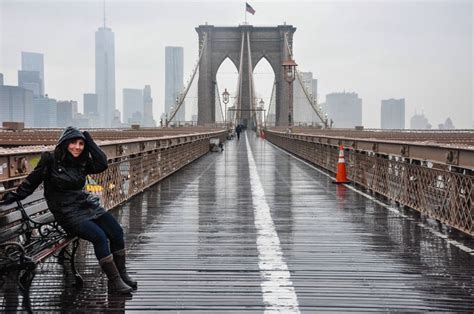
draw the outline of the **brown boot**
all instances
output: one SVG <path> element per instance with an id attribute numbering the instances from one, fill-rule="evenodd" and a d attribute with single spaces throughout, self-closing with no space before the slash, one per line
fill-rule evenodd
<path id="1" fill-rule="evenodd" d="M 133 289 L 129 286 L 122 280 L 118 270 L 114 262 L 113 255 L 108 256 L 103 258 L 98 262 L 108 278 L 108 284 L 110 292 L 123 294 L 130 293 Z"/>
<path id="2" fill-rule="evenodd" d="M 125 249 L 123 249 L 113 252 L 113 254 L 114 260 L 121 277 L 124 282 L 135 290 L 137 289 L 137 281 L 132 280 L 129 276 L 126 270 L 126 253 Z"/>

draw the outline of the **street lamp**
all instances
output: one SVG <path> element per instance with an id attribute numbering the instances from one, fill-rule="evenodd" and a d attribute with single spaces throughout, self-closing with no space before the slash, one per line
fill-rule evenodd
<path id="1" fill-rule="evenodd" d="M 170 122 L 171 122 L 172 116 L 173 110 L 174 112 L 174 108 L 175 107 L 171 106 L 168 114 L 167 112 L 165 116 L 165 120 L 166 124 L 165 122 L 166 127 L 168 127 Z"/>
<path id="2" fill-rule="evenodd" d="M 227 104 L 229 101 L 229 97 L 230 95 L 226 88 L 225 87 L 225 91 L 222 93 L 223 99 L 224 104 Z"/>
<path id="3" fill-rule="evenodd" d="M 179 104 L 180 98 L 178 94 L 176 97 L 176 102 L 175 107 L 177 111 L 179 107 Z M 179 120 L 176 119 L 175 118 L 175 122 L 177 120 L 177 122 L 178 128 L 180 124 Z M 176 117 L 177 112 L 175 115 Z"/>
<path id="4" fill-rule="evenodd" d="M 291 130 L 293 123 L 293 93 L 292 84 L 296 77 L 296 68 L 297 64 L 290 57 L 290 59 L 282 63 L 282 66 L 284 71 L 285 79 L 289 84 L 289 95 L 288 116 L 288 131 L 291 132 Z"/>
<path id="5" fill-rule="evenodd" d="M 227 105 L 229 101 L 229 97 L 230 95 L 226 88 L 225 89 L 225 90 L 222 94 L 224 105 L 225 103 L 225 108 L 224 117 L 226 128 L 227 126 L 227 117 L 226 119 L 227 111 Z"/>

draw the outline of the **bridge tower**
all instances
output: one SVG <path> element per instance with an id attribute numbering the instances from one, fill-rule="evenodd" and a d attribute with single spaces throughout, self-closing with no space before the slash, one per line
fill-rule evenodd
<path id="1" fill-rule="evenodd" d="M 257 27 L 250 25 L 240 25 L 236 27 L 216 27 L 212 25 L 201 25 L 195 29 L 199 35 L 200 51 L 205 47 L 199 67 L 198 92 L 198 124 L 215 123 L 215 90 L 217 72 L 222 62 L 228 57 L 234 64 L 238 70 L 241 78 L 241 121 L 245 123 L 250 121 L 251 95 L 249 69 L 253 69 L 262 58 L 266 58 L 274 71 L 275 79 L 275 89 L 276 105 L 275 109 L 277 125 L 287 125 L 289 88 L 284 76 L 281 64 L 290 58 L 285 41 L 285 35 L 292 54 L 293 33 L 297 30 L 291 25 L 279 25 L 275 27 Z M 249 51 L 250 53 L 251 67 L 249 67 Z M 207 41 L 205 46 L 203 40 Z"/>

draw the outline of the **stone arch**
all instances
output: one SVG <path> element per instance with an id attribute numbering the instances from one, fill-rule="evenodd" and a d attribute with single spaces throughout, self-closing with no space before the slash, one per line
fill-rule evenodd
<path id="1" fill-rule="evenodd" d="M 224 57 L 220 57 L 216 63 L 216 66 L 212 68 L 214 70 L 211 76 L 215 81 L 216 77 L 216 76 L 219 69 L 226 59 L 229 59 L 234 65 L 238 72 L 239 66 L 239 62 L 238 64 L 234 56 L 229 55 L 231 54 L 226 54 L 222 56 Z"/>
<path id="2" fill-rule="evenodd" d="M 274 113 L 275 109 L 274 107 L 270 108 L 270 104 L 272 99 L 272 92 L 276 76 L 275 69 L 275 63 L 272 65 L 271 61 L 264 54 L 260 59 L 256 61 L 253 67 L 254 74 L 253 72 L 255 92 L 256 105 L 259 106 L 261 105 L 260 101 L 263 101 L 263 108 L 265 111 L 261 112 L 257 112 L 256 114 L 261 124 L 265 121 L 270 113 L 272 114 L 271 118 L 271 122 L 274 122 Z M 271 112 L 269 111 L 271 108 Z"/>
<path id="3" fill-rule="evenodd" d="M 255 62 L 253 58 L 252 61 L 252 68 L 255 69 L 258 64 L 264 59 L 269 63 L 272 68 L 274 74 L 276 78 L 276 76 L 279 71 L 281 66 L 280 63 L 275 60 L 266 54 L 262 54 L 257 57 L 258 58 Z"/>
<path id="4" fill-rule="evenodd" d="M 221 60 L 216 68 L 215 72 L 212 76 L 218 85 L 220 94 L 217 98 L 221 97 L 221 102 L 223 117 L 227 121 L 228 116 L 231 122 L 232 121 L 231 117 L 227 111 L 228 107 L 233 106 L 235 101 L 235 94 L 238 81 L 238 65 L 230 56 L 226 55 L 223 60 Z M 228 104 L 223 103 L 222 94 L 226 88 L 230 96 Z M 216 122 L 220 119 L 217 115 L 216 117 Z M 220 104 L 216 102 L 215 105 Z"/>

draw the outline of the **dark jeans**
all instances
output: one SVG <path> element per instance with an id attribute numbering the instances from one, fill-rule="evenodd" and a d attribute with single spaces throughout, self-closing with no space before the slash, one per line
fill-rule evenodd
<path id="1" fill-rule="evenodd" d="M 88 220 L 84 221 L 73 230 L 73 234 L 92 243 L 94 247 L 95 254 L 98 260 L 100 260 L 114 252 L 124 248 L 124 240 L 123 229 L 114 217 L 109 213 L 105 213 L 98 218 L 93 220 Z"/>

